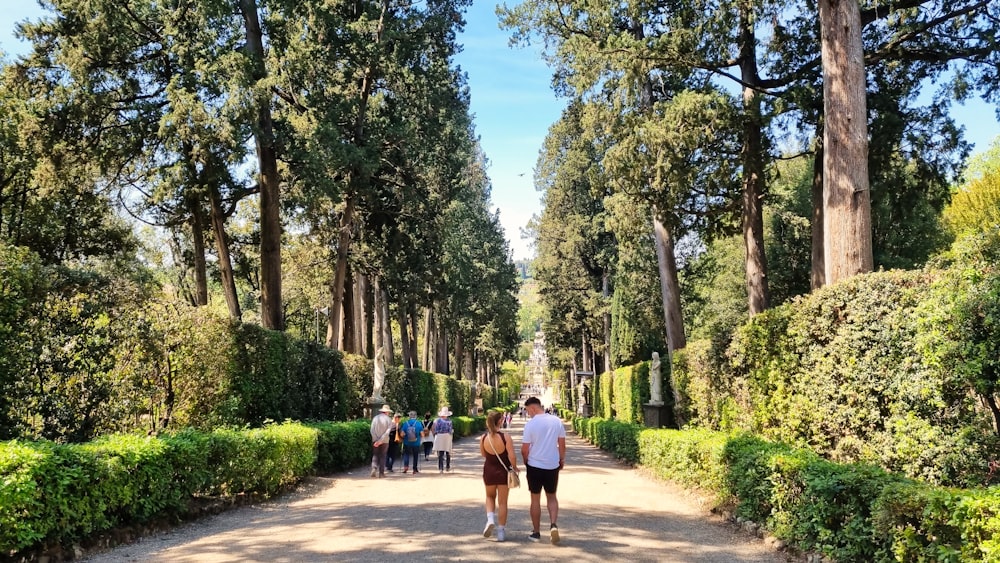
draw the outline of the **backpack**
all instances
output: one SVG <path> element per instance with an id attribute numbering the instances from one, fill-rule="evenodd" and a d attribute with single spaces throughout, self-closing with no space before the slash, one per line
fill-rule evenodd
<path id="1" fill-rule="evenodd" d="M 414 420 L 410 420 L 405 430 L 406 442 L 417 442 L 418 438 L 416 427 L 416 423 Z"/>

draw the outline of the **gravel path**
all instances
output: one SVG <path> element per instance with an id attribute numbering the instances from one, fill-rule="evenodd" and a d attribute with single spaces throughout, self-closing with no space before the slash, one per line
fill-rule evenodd
<path id="1" fill-rule="evenodd" d="M 389 473 L 385 479 L 370 479 L 367 468 L 326 477 L 308 479 L 298 490 L 273 501 L 234 509 L 101 553 L 90 555 L 88 562 L 262 562 L 507 561 L 537 559 L 562 561 L 641 561 L 719 563 L 744 562 L 776 563 L 800 560 L 745 533 L 706 510 L 682 490 L 644 476 L 641 472 L 617 464 L 611 456 L 570 433 L 567 439 L 567 462 L 559 483 L 561 544 L 549 544 L 543 494 L 541 543 L 527 540 L 530 531 L 529 498 L 522 468 L 522 487 L 511 492 L 506 543 L 483 538 L 485 496 L 481 475 L 482 462 L 475 437 L 456 440 L 452 473 L 438 474 L 435 460 L 421 463 L 420 475 Z M 519 450 L 521 421 L 515 419 L 512 435 Z"/>

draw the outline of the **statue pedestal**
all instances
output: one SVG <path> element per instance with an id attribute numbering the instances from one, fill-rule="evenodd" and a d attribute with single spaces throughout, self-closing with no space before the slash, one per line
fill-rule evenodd
<path id="1" fill-rule="evenodd" d="M 587 418 L 592 416 L 592 409 L 591 405 L 587 404 L 583 404 L 578 407 L 577 413 L 582 417 Z"/>
<path id="2" fill-rule="evenodd" d="M 370 419 L 374 418 L 375 414 L 379 412 L 381 408 L 386 402 L 381 398 L 370 397 L 367 402 L 364 408 L 364 414 L 366 418 Z"/>
<path id="3" fill-rule="evenodd" d="M 668 427 L 669 423 L 669 419 L 666 405 L 661 402 L 659 404 L 653 403 L 649 403 L 643 404 L 643 419 L 645 427 L 654 428 L 659 428 Z"/>

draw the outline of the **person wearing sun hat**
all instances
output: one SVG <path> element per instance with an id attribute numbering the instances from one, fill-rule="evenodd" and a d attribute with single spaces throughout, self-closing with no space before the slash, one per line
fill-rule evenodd
<path id="1" fill-rule="evenodd" d="M 446 471 L 451 472 L 451 453 L 453 446 L 453 435 L 454 431 L 452 422 L 449 418 L 452 414 L 448 406 L 443 406 L 438 414 L 438 418 L 433 423 L 432 430 L 434 437 L 434 450 L 437 452 L 438 458 L 439 474 Z"/>
<path id="2" fill-rule="evenodd" d="M 370 477 L 385 477 L 386 457 L 389 446 L 389 434 L 394 426 L 394 422 L 390 417 L 394 410 L 386 403 L 373 418 L 370 427 L 370 431 L 373 447 L 373 451 Z"/>

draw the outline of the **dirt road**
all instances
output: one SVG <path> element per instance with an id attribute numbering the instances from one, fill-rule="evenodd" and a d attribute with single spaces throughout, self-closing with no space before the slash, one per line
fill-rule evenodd
<path id="1" fill-rule="evenodd" d="M 485 522 L 482 462 L 475 437 L 456 440 L 452 473 L 438 474 L 436 462 L 420 460 L 421 474 L 389 473 L 385 479 L 371 479 L 366 468 L 326 478 L 311 478 L 297 491 L 267 503 L 235 509 L 88 558 L 93 562 L 310 562 L 341 561 L 364 562 L 407 561 L 642 561 L 716 563 L 748 562 L 775 563 L 799 560 L 742 532 L 708 512 L 683 491 L 648 478 L 637 471 L 617 464 L 610 456 L 570 433 L 567 442 L 567 463 L 559 482 L 561 544 L 549 544 L 543 494 L 542 542 L 530 542 L 529 495 L 522 470 L 522 487 L 512 491 L 506 543 L 481 537 Z M 519 449 L 522 423 L 516 419 L 511 432 Z"/>

